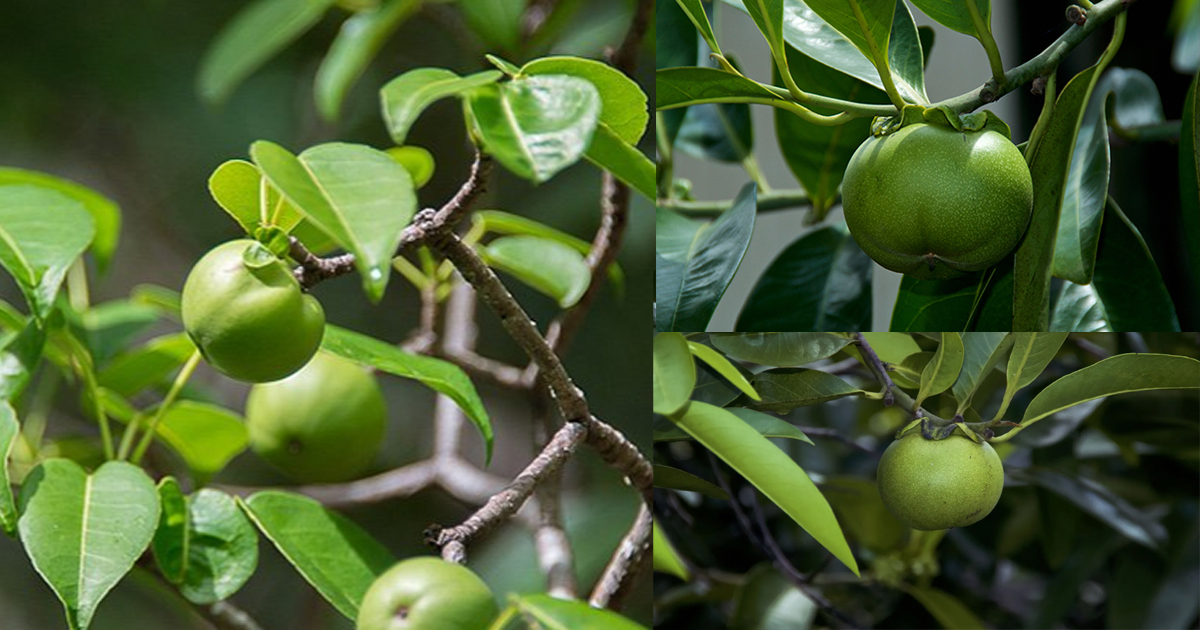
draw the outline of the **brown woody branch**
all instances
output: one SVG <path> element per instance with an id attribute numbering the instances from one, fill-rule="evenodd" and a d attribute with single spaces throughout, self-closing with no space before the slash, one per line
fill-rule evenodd
<path id="1" fill-rule="evenodd" d="M 642 502 L 633 525 L 621 542 L 605 569 L 593 590 L 588 602 L 594 607 L 619 609 L 637 582 L 639 575 L 644 573 L 647 551 L 651 548 L 652 518 L 648 504 Z"/>

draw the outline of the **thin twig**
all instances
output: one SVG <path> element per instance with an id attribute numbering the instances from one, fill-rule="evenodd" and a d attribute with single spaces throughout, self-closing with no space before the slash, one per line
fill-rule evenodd
<path id="1" fill-rule="evenodd" d="M 855 337 L 860 348 L 860 352 L 869 368 L 884 387 L 884 405 L 891 406 L 894 401 L 894 394 L 893 392 L 896 388 L 887 372 L 885 365 L 880 359 L 864 336 L 860 333 L 855 333 Z"/>
<path id="2" fill-rule="evenodd" d="M 562 469 L 548 476 L 535 492 L 539 503 L 538 526 L 535 532 L 535 543 L 540 567 L 546 578 L 546 590 L 552 596 L 570 599 L 576 598 L 577 584 L 575 579 L 573 553 L 563 522 L 561 507 L 562 489 Z M 538 390 L 529 392 L 530 402 L 533 412 L 532 438 L 535 449 L 543 449 L 554 431 L 554 424 L 545 392 Z"/>
<path id="3" fill-rule="evenodd" d="M 617 548 L 589 597 L 589 604 L 594 607 L 619 610 L 627 597 L 637 583 L 639 576 L 644 573 L 644 566 L 650 546 L 653 520 L 649 506 L 643 502 L 632 526 Z"/>
<path id="4" fill-rule="evenodd" d="M 197 606 L 198 612 L 218 630 L 262 630 L 262 628 L 247 612 L 227 601 L 221 601 L 205 606 Z"/>

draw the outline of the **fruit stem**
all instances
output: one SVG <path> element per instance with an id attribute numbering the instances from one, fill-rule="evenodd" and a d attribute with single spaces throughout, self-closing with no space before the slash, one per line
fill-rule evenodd
<path id="1" fill-rule="evenodd" d="M 135 464 L 139 464 L 150 444 L 160 422 L 165 415 L 166 411 L 175 401 L 183 387 L 190 378 L 199 362 L 201 357 L 199 350 L 195 350 L 181 369 L 161 403 L 156 410 L 130 461 Z M 132 424 L 129 430 L 133 430 Z"/>
<path id="2" fill-rule="evenodd" d="M 966 4 L 978 35 L 978 39 L 984 48 L 989 60 L 994 79 L 998 87 L 1003 88 L 1006 80 L 1000 52 L 990 29 L 990 24 L 985 22 L 977 5 L 977 0 L 969 0 Z"/>

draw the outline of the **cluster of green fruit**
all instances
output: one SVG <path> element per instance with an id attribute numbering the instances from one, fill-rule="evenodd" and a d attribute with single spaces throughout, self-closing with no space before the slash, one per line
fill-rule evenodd
<path id="1" fill-rule="evenodd" d="M 246 403 L 246 420 L 252 448 L 258 455 L 300 483 L 327 483 L 353 479 L 371 464 L 381 446 L 386 423 L 385 402 L 374 376 L 364 367 L 336 355 L 318 351 L 324 333 L 325 319 L 323 309 L 314 297 L 305 293 L 287 265 L 259 242 L 242 239 L 221 244 L 199 259 L 184 284 L 181 307 L 184 327 L 209 365 L 232 378 L 254 383 Z"/>

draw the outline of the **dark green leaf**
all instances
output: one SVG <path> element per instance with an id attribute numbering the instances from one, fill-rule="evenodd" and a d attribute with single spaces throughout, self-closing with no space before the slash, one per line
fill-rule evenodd
<path id="1" fill-rule="evenodd" d="M 1044 488 L 1069 501 L 1132 541 L 1152 549 L 1160 549 L 1166 539 L 1167 533 L 1162 525 L 1145 513 L 1118 496 L 1101 484 L 1083 477 L 1069 476 L 1047 468 L 1031 467 L 1007 472 L 1015 478 Z"/>
<path id="2" fill-rule="evenodd" d="M 729 356 L 740 360 L 781 367 L 793 367 L 805 365 L 831 356 L 852 342 L 850 336 L 827 333 L 765 332 L 763 333 L 716 333 L 711 336 L 711 344 Z"/>
<path id="3" fill-rule="evenodd" d="M 657 465 L 653 466 L 654 474 L 654 487 L 694 492 L 718 499 L 727 500 L 729 497 L 727 493 L 719 487 L 701 478 L 681 470 L 666 466 Z"/>
<path id="4" fill-rule="evenodd" d="M 947 592 L 931 587 L 910 587 L 907 591 L 923 605 L 943 628 L 950 630 L 983 630 L 986 626 L 964 603 Z"/>
<path id="5" fill-rule="evenodd" d="M 1195 293 L 1200 294 L 1200 156 L 1196 153 L 1200 145 L 1200 98 L 1196 97 L 1197 85 L 1200 80 L 1200 72 L 1192 80 L 1184 106 L 1179 147 L 1179 173 L 1181 208 L 1182 212 L 1181 219 Z M 1200 4 L 1195 4 L 1193 12 L 1193 33 L 1200 37 Z"/>
<path id="6" fill-rule="evenodd" d="M 935 21 L 953 30 L 979 39 L 981 36 L 964 1 L 942 0 L 912 0 L 915 6 Z M 969 2 L 975 2 L 979 13 L 985 27 L 990 31 L 990 19 L 991 15 L 990 0 L 965 0 Z"/>
<path id="7" fill-rule="evenodd" d="M 17 420 L 15 412 L 8 400 L 0 400 L 0 530 L 11 536 L 16 534 L 16 530 L 18 515 L 12 492 L 12 487 L 8 471 L 9 458 L 20 432 L 20 427 Z"/>
<path id="8" fill-rule="evenodd" d="M 769 563 L 764 562 L 757 565 L 749 571 L 739 586 L 733 605 L 731 627 L 741 630 L 781 630 L 785 628 L 810 628 L 817 611 L 817 605 L 795 585 L 782 575 Z"/>
<path id="9" fill-rule="evenodd" d="M 680 558 L 677 551 L 670 542 L 655 520 L 653 527 L 653 570 L 673 575 L 687 581 L 690 577 L 685 565 Z"/>
<path id="10" fill-rule="evenodd" d="M 851 385 L 837 376 L 820 370 L 797 368 L 778 368 L 756 374 L 752 382 L 762 398 L 761 401 L 744 401 L 749 408 L 769 411 L 784 414 L 799 406 L 810 406 L 848 396 L 862 394 L 862 390 Z"/>
<path id="11" fill-rule="evenodd" d="M 1171 297 L 1147 246 L 1140 233 L 1110 197 L 1104 225 L 1101 231 L 1095 274 L 1092 283 L 1113 331 L 1179 331 L 1180 327 Z"/>
<path id="12" fill-rule="evenodd" d="M 196 604 L 208 604 L 225 599 L 237 592 L 253 574 L 258 561 L 258 539 L 256 531 L 233 497 L 220 491 L 206 488 L 184 498 L 173 479 L 167 478 L 158 486 L 164 507 L 163 516 L 154 539 L 155 558 L 165 574 L 178 577 L 174 580 L 184 597 Z"/>

